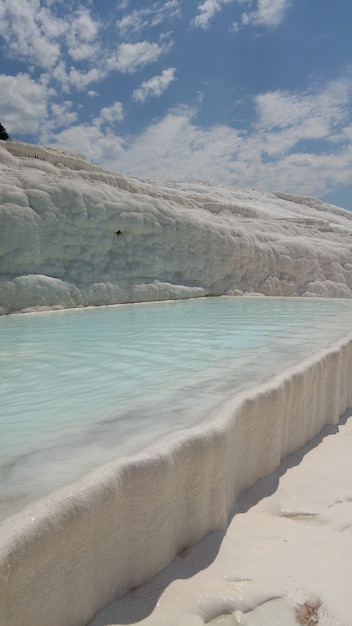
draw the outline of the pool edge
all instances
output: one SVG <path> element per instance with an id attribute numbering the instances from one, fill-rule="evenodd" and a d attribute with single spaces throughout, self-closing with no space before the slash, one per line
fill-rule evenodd
<path id="1" fill-rule="evenodd" d="M 82 626 L 101 608 L 118 594 L 146 580 L 169 564 L 179 550 L 199 540 L 212 530 L 226 526 L 228 517 L 239 495 L 259 479 L 276 470 L 282 460 L 317 435 L 326 424 L 336 423 L 341 415 L 352 406 L 352 355 L 352 333 L 257 387 L 237 394 L 221 406 L 206 422 L 163 438 L 138 455 L 108 464 L 74 485 L 64 488 L 24 512 L 7 519 L 0 531 L 0 623 L 6 626 L 49 624 L 53 626 Z"/>

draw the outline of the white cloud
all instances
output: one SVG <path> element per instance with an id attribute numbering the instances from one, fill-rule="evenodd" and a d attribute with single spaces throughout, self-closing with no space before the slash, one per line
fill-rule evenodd
<path id="1" fill-rule="evenodd" d="M 116 101 L 114 104 L 109 107 L 104 107 L 101 111 L 100 116 L 100 120 L 110 123 L 114 123 L 116 121 L 122 121 L 124 116 L 123 111 L 123 106 L 121 102 Z"/>
<path id="2" fill-rule="evenodd" d="M 134 137 L 117 137 L 118 151 L 114 146 L 111 134 L 105 138 L 105 151 L 103 155 L 99 146 L 94 160 L 107 168 L 123 171 L 128 174 L 156 179 L 189 180 L 207 180 L 230 185 L 285 191 L 321 197 L 338 185 L 346 185 L 350 183 L 352 159 L 350 105 L 352 101 L 352 79 L 343 78 L 321 88 L 301 93 L 269 92 L 256 97 L 254 101 L 257 113 L 256 122 L 249 131 L 241 131 L 224 125 L 202 128 L 196 124 L 197 108 L 178 107 Z M 320 144 L 318 153 L 302 148 L 302 141 L 323 141 L 326 148 L 323 152 Z"/>
<path id="3" fill-rule="evenodd" d="M 335 80 L 319 91 L 315 90 L 304 92 L 294 93 L 282 91 L 269 92 L 256 96 L 254 100 L 257 112 L 257 120 L 254 128 L 262 135 L 266 137 L 266 152 L 271 155 L 282 153 L 292 148 L 301 140 L 307 140 L 323 139 L 329 141 L 348 118 L 349 112 L 349 104 L 352 98 L 352 79 L 348 77 Z"/>
<path id="4" fill-rule="evenodd" d="M 74 15 L 70 22 L 70 28 L 66 38 L 67 44 L 67 49 L 68 53 L 74 61 L 81 61 L 88 58 L 92 61 L 95 57 L 99 49 L 96 39 L 98 34 L 98 28 L 99 24 L 94 20 L 86 9 L 80 8 Z"/>
<path id="5" fill-rule="evenodd" d="M 100 23 L 92 17 L 87 8 L 80 6 L 74 10 L 61 11 L 65 18 L 59 17 L 54 13 L 55 6 L 60 2 L 51 2 L 39 0 L 0 0 L 0 35 L 6 43 L 8 56 L 22 60 L 30 66 L 29 72 L 36 68 L 42 68 L 46 70 L 52 79 L 59 81 L 64 91 L 68 92 L 72 86 L 81 89 L 91 82 L 99 80 L 101 75 L 105 78 L 106 72 L 103 59 L 104 53 L 99 36 Z M 84 62 L 88 69 L 84 72 L 79 68 L 73 67 L 67 70 L 64 59 L 66 53 L 75 62 Z"/>
<path id="6" fill-rule="evenodd" d="M 169 0 L 167 1 L 161 0 L 159 7 L 155 6 L 156 10 L 152 20 L 152 26 L 155 26 L 163 22 L 168 19 L 168 20 L 177 18 L 181 16 L 181 8 L 182 0 Z"/>
<path id="7" fill-rule="evenodd" d="M 240 30 L 238 22 L 234 21 L 231 25 L 230 24 L 229 31 L 235 33 L 236 35 L 239 31 Z"/>
<path id="8" fill-rule="evenodd" d="M 76 34 L 77 38 L 81 41 L 88 41 L 90 42 L 95 40 L 97 36 L 99 28 L 98 29 L 99 24 L 97 22 L 95 17 L 94 21 L 91 16 L 87 10 L 81 7 L 76 13 L 74 20 L 70 23 Z"/>
<path id="9" fill-rule="evenodd" d="M 58 60 L 60 55 L 60 46 L 56 39 L 62 35 L 66 28 L 65 22 L 61 19 L 57 18 L 37 0 L 2 0 L 0 20 L 0 33 L 7 45 L 7 55 L 34 63 L 40 67 L 47 69 L 52 68 Z"/>
<path id="10" fill-rule="evenodd" d="M 339 185 L 349 185 L 350 181 L 352 151 L 338 148 L 331 154 L 294 153 L 266 162 L 262 157 L 262 144 L 260 138 L 253 136 L 248 137 L 234 129 L 224 126 L 216 126 L 209 129 L 199 128 L 192 120 L 192 112 L 187 110 L 178 110 L 170 113 L 138 136 L 128 140 L 111 132 L 103 132 L 96 126 L 83 125 L 73 126 L 56 136 L 57 145 L 74 151 L 78 150 L 95 163 L 111 170 L 121 171 L 127 174 L 161 180 L 205 180 L 227 185 L 289 192 L 297 194 L 321 197 L 330 192 Z"/>
<path id="11" fill-rule="evenodd" d="M 114 164 L 116 168 L 135 175 L 159 179 L 177 179 L 216 180 L 220 182 L 229 182 L 229 177 L 232 179 L 233 159 L 240 137 L 237 131 L 224 126 L 203 129 L 195 125 L 192 120 L 195 114 L 194 110 L 184 107 L 180 108 L 167 114 L 163 119 L 153 124 L 142 133 L 129 142 Z"/>
<path id="12" fill-rule="evenodd" d="M 45 82 L 36 82 L 27 74 L 19 74 L 15 76 L 0 75 L 0 108 L 2 116 L 2 121 L 10 134 L 14 139 L 16 133 L 36 135 L 47 114 L 47 101 L 49 94 Z"/>
<path id="13" fill-rule="evenodd" d="M 152 43 L 145 41 L 134 43 L 122 43 L 118 48 L 116 54 L 111 57 L 108 62 L 109 69 L 116 69 L 123 73 L 133 73 L 140 69 L 146 65 L 157 61 L 161 56 L 169 51 L 172 44 L 166 43 L 160 45 L 156 43 Z"/>
<path id="14" fill-rule="evenodd" d="M 133 91 L 133 99 L 139 102 L 143 102 L 147 99 L 151 97 L 157 97 L 164 93 L 168 87 L 171 82 L 175 80 L 175 68 L 169 68 L 162 71 L 161 75 L 154 76 L 148 80 L 143 82 L 140 87 Z"/>
<path id="15" fill-rule="evenodd" d="M 142 8 L 136 9 L 125 15 L 119 20 L 116 23 L 120 36 L 125 40 L 141 34 L 143 30 L 149 27 L 154 27 L 166 21 L 180 17 L 181 13 L 181 6 L 182 0 L 169 0 L 166 2 L 163 0 L 159 0 L 158 2 L 154 2 Z"/>
<path id="16" fill-rule="evenodd" d="M 120 1 L 117 8 L 121 10 L 126 10 L 129 6 L 129 0 L 120 0 Z"/>
<path id="17" fill-rule="evenodd" d="M 106 74 L 99 69 L 93 68 L 87 71 L 80 71 L 73 67 L 71 67 L 67 77 L 70 85 L 74 86 L 77 90 L 82 90 L 92 83 L 100 81 Z"/>
<path id="18" fill-rule="evenodd" d="M 117 26 L 121 37 L 124 38 L 130 37 L 136 34 L 140 34 L 148 25 L 148 21 L 145 17 L 145 13 L 146 12 L 142 11 L 135 10 L 130 13 L 124 16 L 117 22 Z"/>
<path id="19" fill-rule="evenodd" d="M 4 39 L 7 56 L 19 59 L 28 64 L 28 74 L 37 72 L 39 67 L 46 71 L 48 82 L 67 97 L 74 90 L 82 91 L 105 79 L 111 71 L 116 70 L 126 74 L 133 73 L 158 60 L 172 48 L 169 34 L 159 35 L 158 44 L 147 41 L 129 42 L 125 41 L 118 46 L 115 52 L 111 52 L 108 38 L 103 40 L 102 24 L 93 12 L 93 3 L 89 0 L 84 4 L 79 2 L 70 7 L 64 0 L 0 0 L 0 36 Z M 132 21 L 143 14 L 147 15 L 149 25 L 172 15 L 179 10 L 181 0 L 171 0 L 167 2 L 155 0 L 145 10 L 135 11 L 130 14 Z"/>
<path id="20" fill-rule="evenodd" d="M 112 164 L 116 162 L 123 151 L 123 139 L 117 136 L 109 129 L 103 132 L 99 124 L 77 124 L 66 129 L 51 138 L 51 144 L 74 152 L 78 151 L 95 164 L 105 164 L 107 169 L 111 168 Z"/>
<path id="21" fill-rule="evenodd" d="M 243 13 L 242 18 L 242 24 L 247 25 L 251 24 L 261 26 L 265 26 L 269 28 L 276 28 L 281 24 L 286 16 L 288 10 L 292 3 L 292 0 L 257 0 L 257 6 L 255 10 L 247 13 Z"/>
<path id="22" fill-rule="evenodd" d="M 72 110 L 73 102 L 69 100 L 58 103 L 54 103 L 50 105 L 51 113 L 51 126 L 55 128 L 60 127 L 64 127 L 71 126 L 77 119 L 77 112 Z"/>
<path id="23" fill-rule="evenodd" d="M 69 93 L 72 87 L 80 91 L 86 89 L 90 84 L 99 82 L 107 76 L 108 72 L 106 65 L 101 64 L 97 64 L 97 66 L 90 69 L 78 69 L 72 65 L 68 70 L 64 61 L 60 61 L 50 74 L 51 78 L 58 82 L 61 90 L 65 93 Z M 90 90 L 87 95 L 97 95 L 95 91 Z"/>
<path id="24" fill-rule="evenodd" d="M 58 82 L 60 87 L 64 92 L 68 92 L 70 88 L 70 81 L 68 72 L 65 63 L 62 59 L 51 72 L 51 78 Z"/>
<path id="25" fill-rule="evenodd" d="M 223 5 L 228 4 L 234 0 L 204 0 L 198 7 L 199 14 L 191 21 L 192 26 L 197 27 L 204 29 L 207 29 L 215 14 L 222 10 Z"/>
<path id="26" fill-rule="evenodd" d="M 84 61 L 89 59 L 91 63 L 93 59 L 98 57 L 100 49 L 98 44 L 92 44 L 80 41 L 76 41 L 69 45 L 68 53 L 73 60 L 77 62 Z"/>

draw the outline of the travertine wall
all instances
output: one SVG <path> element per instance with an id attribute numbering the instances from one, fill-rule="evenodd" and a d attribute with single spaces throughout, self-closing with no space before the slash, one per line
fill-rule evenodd
<path id="1" fill-rule="evenodd" d="M 81 306 L 252 292 L 268 295 L 299 296 L 352 297 L 352 213 L 312 199 L 264 192 L 233 189 L 205 183 L 158 183 L 131 178 L 97 168 L 77 155 L 14 142 L 0 142 L 0 313 L 46 308 L 67 308 Z"/>
<path id="2" fill-rule="evenodd" d="M 229 401 L 207 421 L 198 426 L 164 438 L 141 454 L 103 467 L 83 481 L 64 489 L 19 515 L 5 521 L 0 532 L 0 625 L 8 626 L 49 624 L 53 626 L 84 626 L 96 611 L 117 595 L 149 578 L 165 567 L 182 548 L 198 541 L 213 529 L 226 526 L 228 516 L 241 492 L 278 467 L 282 459 L 314 437 L 328 423 L 335 423 L 352 403 L 352 334 L 339 342 L 252 391 L 239 394 Z"/>

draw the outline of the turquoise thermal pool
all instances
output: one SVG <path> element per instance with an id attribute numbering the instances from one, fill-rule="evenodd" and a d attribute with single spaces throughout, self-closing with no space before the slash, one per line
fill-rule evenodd
<path id="1" fill-rule="evenodd" d="M 221 297 L 202 299 L 16 315 L 0 318 L 0 370 L 1 390 L 0 449 L 0 520 L 20 510 L 29 503 L 75 480 L 103 463 L 137 452 L 163 435 L 192 425 L 205 418 L 228 397 L 243 389 L 257 385 L 352 331 L 352 301 L 344 300 Z"/>

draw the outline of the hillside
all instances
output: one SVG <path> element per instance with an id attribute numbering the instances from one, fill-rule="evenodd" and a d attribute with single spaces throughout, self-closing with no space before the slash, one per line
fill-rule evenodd
<path id="1" fill-rule="evenodd" d="M 269 296 L 289 296 L 352 297 L 352 212 L 309 198 L 285 194 L 231 188 L 202 182 L 186 183 L 163 183 L 129 177 L 95 167 L 78 154 L 21 143 L 0 141 L 0 313 L 5 314 L 20 311 L 182 298 L 226 294 L 260 293 Z"/>

